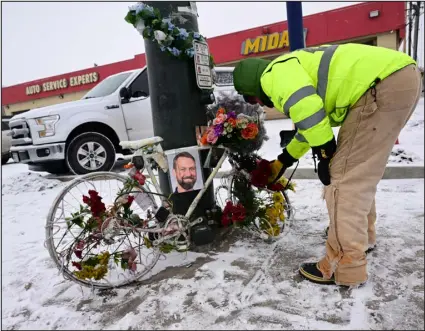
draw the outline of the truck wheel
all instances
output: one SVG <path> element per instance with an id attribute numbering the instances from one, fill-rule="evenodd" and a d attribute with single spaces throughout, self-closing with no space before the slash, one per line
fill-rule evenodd
<path id="1" fill-rule="evenodd" d="M 75 174 L 80 175 L 100 171 L 109 171 L 114 167 L 116 155 L 114 146 L 108 138 L 102 134 L 95 132 L 91 132 L 87 133 L 83 133 L 75 137 L 70 143 L 67 149 L 66 155 L 66 159 L 69 169 Z"/>

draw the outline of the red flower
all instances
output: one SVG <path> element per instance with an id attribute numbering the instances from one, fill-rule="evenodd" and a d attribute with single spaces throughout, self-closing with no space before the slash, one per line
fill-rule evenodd
<path id="1" fill-rule="evenodd" d="M 225 208 L 223 210 L 222 219 L 221 217 L 222 225 L 226 227 L 230 225 L 232 223 L 240 222 L 244 220 L 246 216 L 246 212 L 245 208 L 242 204 L 238 203 L 237 205 L 232 205 L 234 204 L 230 201 L 229 200 L 226 204 Z"/>
<path id="2" fill-rule="evenodd" d="M 127 206 L 129 207 L 132 203 L 134 201 L 135 197 L 131 195 L 129 195 L 127 199 L 127 201 L 126 206 Z"/>
<path id="3" fill-rule="evenodd" d="M 80 259 L 82 258 L 82 252 L 84 248 L 85 242 L 84 240 L 79 240 L 81 241 L 78 241 L 74 249 L 74 252 L 76 256 Z"/>
<path id="4" fill-rule="evenodd" d="M 229 226 L 232 221 L 231 216 L 231 212 L 233 205 L 231 201 L 228 201 L 226 204 L 225 208 L 223 210 L 221 221 L 222 221 L 222 225 L 226 227 Z"/>
<path id="5" fill-rule="evenodd" d="M 94 190 L 90 190 L 88 191 L 90 198 L 93 200 L 97 200 L 95 199 L 99 198 L 98 192 Z"/>
<path id="6" fill-rule="evenodd" d="M 271 184 L 267 185 L 267 187 L 269 190 L 276 191 L 283 191 L 284 187 L 282 184 L 278 183 L 273 183 L 275 184 Z"/>
<path id="7" fill-rule="evenodd" d="M 101 215 L 106 209 L 104 202 L 103 204 L 100 200 L 93 203 L 92 203 L 90 207 L 91 207 L 91 211 L 94 217 L 97 217 Z"/>
<path id="8" fill-rule="evenodd" d="M 89 205 L 90 203 L 90 198 L 84 195 L 83 196 L 83 201 L 84 203 Z"/>
<path id="9" fill-rule="evenodd" d="M 77 242 L 76 249 L 81 250 L 84 248 L 85 242 L 84 240 L 80 240 Z"/>
<path id="10" fill-rule="evenodd" d="M 94 217 L 99 216 L 100 216 L 100 214 L 106 210 L 106 206 L 102 201 L 101 203 L 102 197 L 100 197 L 97 191 L 93 190 L 88 191 L 90 198 L 84 195 L 83 196 L 83 202 L 90 206 L 91 211 Z"/>
<path id="11" fill-rule="evenodd" d="M 133 180 L 134 178 L 140 185 L 144 185 L 146 180 L 146 178 L 142 173 L 138 172 L 135 172 L 137 173 L 133 176 Z"/>
<path id="12" fill-rule="evenodd" d="M 81 263 L 76 262 L 72 261 L 72 266 L 76 267 L 78 270 L 82 270 L 82 268 Z"/>
<path id="13" fill-rule="evenodd" d="M 258 162 L 257 163 L 257 168 L 251 172 L 251 182 L 254 186 L 259 187 L 266 187 L 268 184 L 269 178 L 272 173 L 270 167 L 270 162 L 264 159 L 263 159 Z"/>
<path id="14" fill-rule="evenodd" d="M 232 221 L 235 222 L 240 222 L 244 220 L 246 216 L 246 212 L 245 207 L 241 204 L 239 203 L 235 206 L 233 206 L 232 211 Z"/>

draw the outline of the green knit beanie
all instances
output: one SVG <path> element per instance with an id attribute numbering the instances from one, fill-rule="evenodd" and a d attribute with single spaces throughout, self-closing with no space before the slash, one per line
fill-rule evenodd
<path id="1" fill-rule="evenodd" d="M 243 95 L 261 97 L 262 93 L 261 85 L 260 80 L 262 74 L 271 61 L 269 60 L 253 58 L 249 58 L 241 61 L 238 63 L 233 72 L 233 80 L 234 86 L 238 93 Z"/>

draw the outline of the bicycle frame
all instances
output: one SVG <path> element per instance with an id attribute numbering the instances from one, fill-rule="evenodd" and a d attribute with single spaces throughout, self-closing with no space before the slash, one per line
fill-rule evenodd
<path id="1" fill-rule="evenodd" d="M 202 188 L 196 196 L 186 212 L 185 217 L 189 220 L 201 199 L 212 182 L 229 154 L 227 149 L 223 147 L 219 147 L 224 149 L 223 155 L 221 157 L 211 173 L 205 182 Z M 147 154 L 141 153 L 138 151 L 133 155 L 140 155 L 143 157 L 146 170 L 147 170 L 148 174 L 152 181 L 152 183 L 157 191 L 157 193 L 161 194 L 161 200 L 163 201 L 167 198 L 165 198 L 151 166 L 151 162 L 155 157 L 156 155 L 161 154 L 163 157 L 165 154 L 160 147 L 159 150 L 151 154 Z M 210 149 L 210 154 L 213 148 L 210 147 L 204 148 L 200 147 L 199 149 Z M 165 169 L 161 169 L 164 171 Z"/>

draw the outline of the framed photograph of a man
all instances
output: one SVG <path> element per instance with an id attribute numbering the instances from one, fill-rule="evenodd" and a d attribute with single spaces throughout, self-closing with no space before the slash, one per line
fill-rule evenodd
<path id="1" fill-rule="evenodd" d="M 183 193 L 191 191 L 200 190 L 203 186 L 203 179 L 200 162 L 199 152 L 197 145 L 192 147 L 184 148 L 166 151 L 167 158 L 169 166 L 169 174 L 171 187 L 173 193 Z"/>

